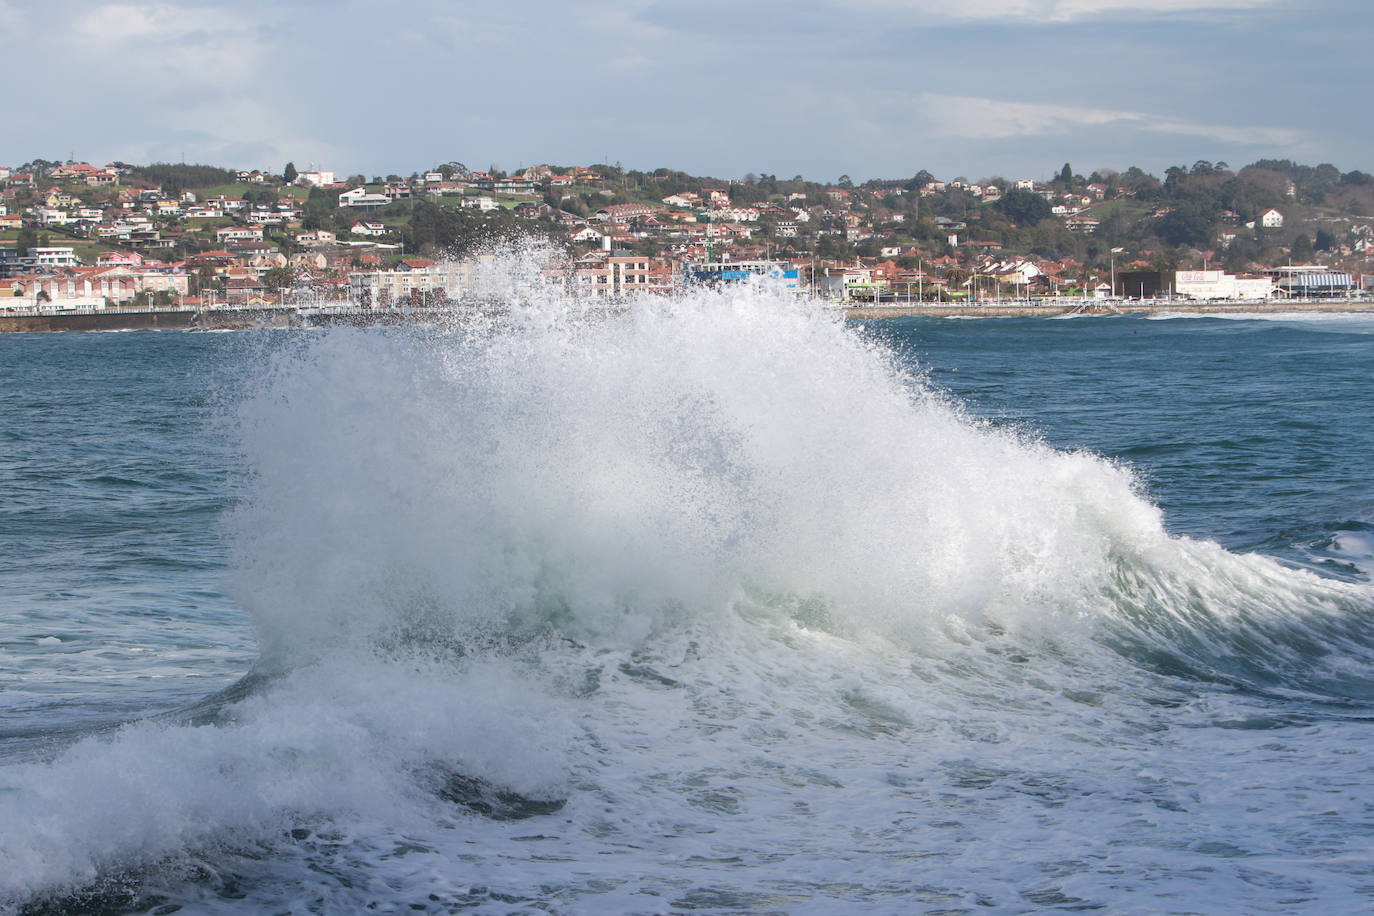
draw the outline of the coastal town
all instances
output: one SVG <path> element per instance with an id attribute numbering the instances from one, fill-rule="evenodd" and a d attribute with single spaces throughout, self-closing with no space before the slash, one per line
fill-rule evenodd
<path id="1" fill-rule="evenodd" d="M 0 315 L 296 309 L 377 312 L 453 308 L 467 298 L 482 255 L 496 242 L 534 236 L 561 254 L 547 272 L 577 295 L 610 301 L 680 289 L 691 283 L 726 284 L 766 275 L 795 292 L 849 307 L 870 309 L 914 304 L 959 307 L 1004 303 L 1354 300 L 1374 289 L 1374 179 L 1367 174 L 1270 160 L 1232 171 L 1224 162 L 1171 168 L 1162 180 L 1137 169 L 1077 175 L 1068 164 L 1048 179 L 942 180 L 925 171 L 906 179 L 820 182 L 762 174 L 731 180 L 699 178 L 665 169 L 644 173 L 610 165 L 473 170 L 455 161 L 404 176 L 346 176 L 288 163 L 281 173 L 163 164 L 144 166 L 37 161 L 0 169 Z"/>

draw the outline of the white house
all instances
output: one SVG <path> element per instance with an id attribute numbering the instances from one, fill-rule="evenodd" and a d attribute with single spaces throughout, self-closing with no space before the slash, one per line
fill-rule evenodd
<path id="1" fill-rule="evenodd" d="M 570 235 L 571 240 L 577 242 L 585 242 L 600 243 L 603 238 L 603 234 L 590 226 L 585 226 L 578 231 Z"/>
<path id="2" fill-rule="evenodd" d="M 760 215 L 758 209 L 751 207 L 724 207 L 709 211 L 712 218 L 722 220 L 737 222 L 753 222 L 758 220 Z"/>
<path id="3" fill-rule="evenodd" d="M 1012 259 L 1003 261 L 990 261 L 980 265 L 978 272 L 987 275 L 995 276 L 1001 282 L 1024 286 L 1043 273 L 1034 262 L 1023 259 Z"/>
<path id="4" fill-rule="evenodd" d="M 307 247 L 314 247 L 333 244 L 336 240 L 335 233 L 324 230 L 315 230 L 301 233 L 296 236 L 296 242 L 301 245 Z"/>
<path id="5" fill-rule="evenodd" d="M 374 208 L 384 206 L 392 202 L 385 194 L 371 193 L 367 192 L 366 188 L 361 186 L 339 194 L 339 206 L 346 207 Z"/>
<path id="6" fill-rule="evenodd" d="M 216 233 L 216 242 L 223 243 L 234 241 L 245 241 L 256 240 L 261 241 L 263 237 L 263 229 L 259 227 L 230 226 L 218 229 Z"/>
<path id="7" fill-rule="evenodd" d="M 463 208 L 477 209 L 480 211 L 485 212 L 497 209 L 498 206 L 492 197 L 485 195 L 466 196 L 460 201 Z"/>
<path id="8" fill-rule="evenodd" d="M 280 225 L 286 221 L 286 215 L 274 209 L 258 205 L 247 216 L 248 221 L 262 226 L 269 225 Z"/>
<path id="9" fill-rule="evenodd" d="M 1263 228 L 1269 229 L 1276 228 L 1282 228 L 1284 224 L 1284 217 L 1280 211 L 1271 208 L 1262 213 L 1259 219 L 1259 225 Z"/>
<path id="10" fill-rule="evenodd" d="M 29 249 L 29 258 L 40 268 L 49 268 L 72 267 L 80 266 L 81 262 L 76 255 L 73 247 L 34 247 Z"/>
<path id="11" fill-rule="evenodd" d="M 74 221 L 67 211 L 58 209 L 48 208 L 39 208 L 36 212 L 38 220 L 42 225 L 49 226 L 64 226 Z"/>
<path id="12" fill-rule="evenodd" d="M 298 174 L 295 183 L 301 186 L 308 187 L 320 187 L 335 184 L 335 174 L 331 171 L 309 171 Z"/>

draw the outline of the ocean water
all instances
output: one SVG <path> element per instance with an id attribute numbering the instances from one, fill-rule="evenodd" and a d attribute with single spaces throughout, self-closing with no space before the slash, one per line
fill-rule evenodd
<path id="1" fill-rule="evenodd" d="M 293 332 L 6 335 L 0 345 L 0 911 L 20 913 L 1032 913 L 1345 913 L 1374 908 L 1374 589 L 1374 388 L 1374 317 L 1360 315 L 879 321 L 853 325 L 766 287 L 700 292 L 595 316 L 530 282 L 505 288 L 508 316 L 450 327 Z"/>

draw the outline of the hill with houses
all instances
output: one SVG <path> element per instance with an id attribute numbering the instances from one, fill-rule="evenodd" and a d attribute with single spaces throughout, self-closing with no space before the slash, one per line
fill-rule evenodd
<path id="1" fill-rule="evenodd" d="M 668 169 L 641 171 L 614 166 L 533 166 L 512 174 L 450 162 L 410 175 L 348 176 L 288 164 L 280 174 L 197 165 L 34 161 L 0 169 L 0 307 L 144 307 L 188 302 L 201 306 L 278 303 L 302 296 L 383 304 L 437 300 L 453 285 L 444 265 L 502 238 L 536 234 L 567 250 L 569 274 L 590 293 L 610 297 L 678 286 L 686 273 L 725 277 L 732 265 L 781 265 L 802 286 L 842 299 L 898 295 L 957 300 L 984 292 L 1030 297 L 1094 293 L 1129 294 L 1120 276 L 1181 271 L 1260 277 L 1294 264 L 1363 286 L 1374 255 L 1374 178 L 1363 172 L 1266 159 L 1238 169 L 1204 160 L 1155 176 L 1136 168 L 1079 175 L 1067 163 L 1048 180 L 939 178 L 923 170 L 908 178 L 823 182 L 760 173 L 725 181 Z"/>

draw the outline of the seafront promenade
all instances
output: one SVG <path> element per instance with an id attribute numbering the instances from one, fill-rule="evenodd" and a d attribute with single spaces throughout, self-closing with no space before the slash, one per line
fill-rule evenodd
<path id="1" fill-rule="evenodd" d="M 188 331 L 244 330 L 327 326 L 333 324 L 389 325 L 438 322 L 454 314 L 454 309 L 400 309 L 388 310 L 366 309 L 351 305 L 307 308 L 288 306 L 246 308 L 188 309 L 169 307 L 141 310 L 107 309 L 43 312 L 0 313 L 0 332 L 28 333 L 70 331 L 181 330 Z"/>
<path id="2" fill-rule="evenodd" d="M 350 305 L 305 308 L 292 306 L 231 309 L 187 309 L 168 307 L 143 310 L 101 309 L 44 312 L 38 311 L 0 313 L 0 333 L 26 333 L 70 331 L 169 330 L 197 331 L 316 327 L 338 324 L 373 325 L 427 324 L 445 321 L 474 308 L 486 310 L 483 306 L 412 309 L 368 309 Z M 836 302 L 831 308 L 852 320 L 875 320 L 900 317 L 972 318 L 1193 314 L 1248 314 L 1374 312 L 1374 298 L 1330 300 L 1258 300 L 1230 301 L 1136 300 L 992 301 L 969 304 L 897 303 L 886 305 L 849 305 Z"/>

